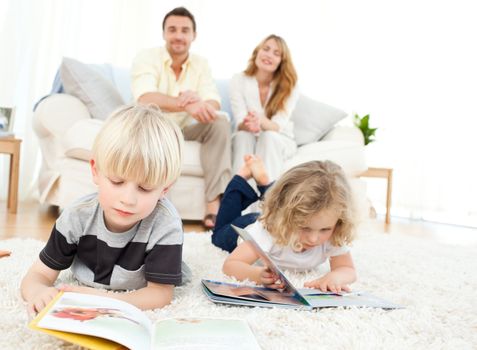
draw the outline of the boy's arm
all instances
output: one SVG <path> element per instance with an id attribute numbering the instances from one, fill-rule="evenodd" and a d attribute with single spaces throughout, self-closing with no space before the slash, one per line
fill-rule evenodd
<path id="1" fill-rule="evenodd" d="M 262 284 L 272 288 L 280 288 L 279 284 L 275 285 L 275 281 L 279 278 L 265 267 L 261 266 L 253 266 L 252 264 L 259 259 L 259 257 L 253 248 L 251 242 L 243 242 L 228 256 L 223 265 L 223 272 L 227 275 L 235 277 L 239 280 L 243 280 L 247 279 L 255 282 L 258 284 Z"/>
<path id="2" fill-rule="evenodd" d="M 60 271 L 52 269 L 47 266 L 39 259 L 37 259 L 30 268 L 24 277 L 21 283 L 21 295 L 27 303 L 27 308 L 30 315 L 40 312 L 54 297 L 58 293 L 58 289 L 53 286 L 58 276 Z"/>
<path id="3" fill-rule="evenodd" d="M 348 285 L 356 281 L 357 276 L 353 261 L 350 252 L 336 256 L 330 257 L 330 267 L 331 271 L 322 277 L 318 279 L 304 284 L 305 287 L 316 288 L 326 292 L 328 290 L 333 292 L 350 291 Z"/>
<path id="4" fill-rule="evenodd" d="M 160 308 L 172 302 L 174 285 L 173 285 L 148 282 L 146 287 L 134 291 L 121 293 L 116 293 L 83 286 L 74 286 L 70 285 L 61 287 L 61 290 L 69 292 L 75 292 L 109 297 L 127 302 L 143 310 L 146 310 Z"/>

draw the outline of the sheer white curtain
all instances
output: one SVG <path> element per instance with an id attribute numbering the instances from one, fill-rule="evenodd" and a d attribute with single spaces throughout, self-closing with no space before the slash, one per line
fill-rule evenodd
<path id="1" fill-rule="evenodd" d="M 194 1 L 97 1 L 12 0 L 2 2 L 0 9 L 1 51 L 0 74 L 0 105 L 16 105 L 18 109 L 15 132 L 24 139 L 21 169 L 21 197 L 25 199 L 35 194 L 34 174 L 39 161 L 35 138 L 31 130 L 31 109 L 34 101 L 48 92 L 62 56 L 69 56 L 88 63 L 110 63 L 128 67 L 139 48 L 162 44 L 161 29 L 163 15 L 172 8 L 184 5 L 195 14 L 198 26 L 198 37 L 192 47 L 193 51 L 207 57 L 216 78 L 226 78 L 243 69 L 255 45 L 268 34 L 275 33 L 284 37 L 290 46 L 298 72 L 302 92 L 321 101 L 341 108 L 350 113 L 371 114 L 371 124 L 379 128 L 376 142 L 367 149 L 369 166 L 387 166 L 394 167 L 393 214 L 477 226 L 477 167 L 471 156 L 477 145 L 474 135 L 477 126 L 474 102 L 477 92 L 477 55 L 474 43 L 477 23 L 474 19 L 477 7 L 473 1 L 410 1 L 346 0 L 290 1 L 278 0 L 221 2 L 212 0 Z M 0 190 L 5 197 L 5 176 L 1 175 Z M 378 198 L 384 195 L 370 188 L 370 196 Z M 0 164 L 0 174 L 8 174 L 3 160 Z"/>

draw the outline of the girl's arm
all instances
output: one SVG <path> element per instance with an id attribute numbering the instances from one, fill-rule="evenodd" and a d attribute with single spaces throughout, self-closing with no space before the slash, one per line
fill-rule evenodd
<path id="1" fill-rule="evenodd" d="M 342 290 L 347 291 L 351 291 L 348 285 L 356 281 L 357 276 L 351 255 L 348 251 L 348 253 L 336 256 L 330 258 L 330 267 L 331 271 L 322 277 L 318 279 L 305 283 L 304 287 L 315 288 L 324 291 L 341 292 Z"/>
<path id="2" fill-rule="evenodd" d="M 252 264 L 258 260 L 259 258 L 252 246 L 250 242 L 243 242 L 228 256 L 223 265 L 223 272 L 227 275 L 234 277 L 239 280 L 243 280 L 247 279 L 255 282 L 258 284 L 262 284 L 272 288 L 280 288 L 281 284 L 275 284 L 275 281 L 279 278 L 267 268 L 262 266 L 253 266 Z"/>
<path id="3" fill-rule="evenodd" d="M 69 285 L 61 287 L 61 290 L 65 291 L 104 296 L 124 301 L 133 305 L 143 310 L 146 310 L 160 308 L 172 302 L 174 286 L 173 285 L 148 282 L 146 287 L 136 290 L 130 292 L 116 293 L 109 291 L 82 286 L 75 286 Z"/>
<path id="4" fill-rule="evenodd" d="M 24 277 L 21 283 L 20 289 L 22 297 L 27 303 L 28 314 L 33 315 L 41 311 L 55 296 L 58 292 L 58 289 L 53 286 L 58 276 L 60 271 L 52 269 L 47 266 L 39 259 L 37 259 L 30 268 Z"/>

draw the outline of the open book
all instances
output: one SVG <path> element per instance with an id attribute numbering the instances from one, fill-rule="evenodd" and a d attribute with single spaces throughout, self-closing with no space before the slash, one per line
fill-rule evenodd
<path id="1" fill-rule="evenodd" d="M 160 320 L 153 322 L 139 309 L 128 303 L 107 297 L 67 292 L 60 292 L 50 304 L 29 324 L 30 328 L 50 334 L 64 340 L 92 349 L 102 349 L 106 350 L 115 349 L 177 349 L 217 348 L 224 349 L 246 349 L 255 350 L 260 348 L 253 334 L 246 321 L 237 319 L 187 318 L 173 318 Z"/>
<path id="2" fill-rule="evenodd" d="M 301 309 L 308 309 L 330 307 L 370 307 L 388 309 L 402 308 L 402 306 L 389 302 L 365 292 L 344 292 L 340 293 L 326 292 L 315 289 L 297 289 L 292 284 L 278 267 L 260 247 L 250 234 L 245 230 L 231 225 L 244 241 L 250 242 L 263 264 L 276 274 L 284 285 L 284 289 L 278 290 L 262 287 L 250 286 L 206 280 L 202 280 L 202 286 L 205 293 L 210 300 L 216 303 L 251 306 L 292 308 Z"/>

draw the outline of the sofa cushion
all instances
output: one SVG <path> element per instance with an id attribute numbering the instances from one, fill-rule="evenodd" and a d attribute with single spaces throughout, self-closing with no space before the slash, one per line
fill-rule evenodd
<path id="1" fill-rule="evenodd" d="M 73 59 L 64 57 L 60 69 L 61 78 L 65 92 L 78 98 L 86 105 L 92 117 L 96 119 L 106 119 L 109 114 L 124 103 L 123 99 L 113 84 L 104 77 L 98 72 L 87 65 Z"/>
<path id="2" fill-rule="evenodd" d="M 295 140 L 299 146 L 320 140 L 336 123 L 346 117 L 346 113 L 344 111 L 317 101 L 301 94 L 291 117 L 294 123 Z"/>
<path id="3" fill-rule="evenodd" d="M 199 177 L 203 177 L 204 175 L 200 160 L 200 154 L 201 144 L 196 141 L 186 141 L 184 145 L 183 159 L 183 163 L 182 167 L 181 176 L 185 175 L 190 176 Z"/>
<path id="4" fill-rule="evenodd" d="M 61 136 L 61 144 L 64 150 L 65 155 L 68 157 L 86 161 L 90 160 L 92 155 L 91 151 L 93 147 L 94 141 L 104 122 L 94 119 L 84 119 L 76 122 Z"/>
<path id="5" fill-rule="evenodd" d="M 367 166 L 365 158 L 364 145 L 355 142 L 343 141 L 324 141 L 320 142 L 315 142 L 299 147 L 294 157 L 286 161 L 284 167 L 284 171 L 292 167 L 305 162 L 316 160 L 329 160 L 334 162 L 341 166 L 346 174 L 351 177 L 355 177 L 367 170 Z"/>

